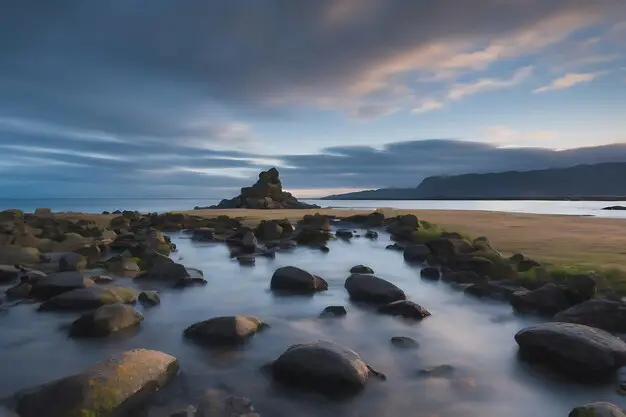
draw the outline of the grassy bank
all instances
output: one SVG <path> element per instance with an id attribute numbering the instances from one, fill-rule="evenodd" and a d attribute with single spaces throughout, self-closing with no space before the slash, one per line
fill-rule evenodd
<path id="1" fill-rule="evenodd" d="M 486 236 L 497 250 L 506 256 L 516 253 L 522 253 L 548 267 L 556 280 L 569 274 L 582 272 L 595 271 L 612 287 L 621 293 L 626 294 L 626 220 L 616 219 L 607 219 L 579 216 L 547 215 L 478 211 L 430 210 L 408 210 L 382 209 L 386 216 L 392 216 L 400 214 L 415 214 L 420 220 L 432 223 L 447 231 L 455 231 L 471 237 Z M 243 218 L 245 223 L 255 225 L 263 219 L 288 219 L 294 223 L 306 214 L 316 213 L 344 217 L 356 214 L 367 214 L 373 210 L 317 209 L 311 210 L 260 210 L 232 209 L 230 210 L 207 210 L 189 211 L 184 213 L 206 217 L 214 217 L 221 215 Z M 107 223 L 113 216 L 91 215 L 74 215 L 70 217 L 89 218 L 99 222 Z"/>

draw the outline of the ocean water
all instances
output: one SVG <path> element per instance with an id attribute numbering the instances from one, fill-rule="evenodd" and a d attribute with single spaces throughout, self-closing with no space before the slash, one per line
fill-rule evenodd
<path id="1" fill-rule="evenodd" d="M 324 207 L 332 207 L 350 209 L 366 209 L 387 208 L 410 209 L 465 210 L 479 210 L 547 214 L 581 215 L 611 218 L 626 218 L 626 211 L 606 211 L 601 208 L 616 205 L 626 205 L 625 201 L 524 201 L 520 200 L 512 201 L 433 201 L 363 200 L 325 200 L 305 199 L 304 201 Z M 39 207 L 48 207 L 57 212 L 71 211 L 93 213 L 99 213 L 103 211 L 126 210 L 137 210 L 141 212 L 163 212 L 177 210 L 189 210 L 197 206 L 210 206 L 218 203 L 220 199 L 182 198 L 156 199 L 22 199 L 6 199 L 0 198 L 0 210 L 14 208 L 30 212 Z"/>
<path id="2" fill-rule="evenodd" d="M 165 351 L 179 358 L 182 371 L 173 384 L 160 392 L 152 406 L 150 417 L 163 417 L 167 411 L 190 404 L 206 389 L 220 387 L 251 399 L 262 417 L 391 417 L 404 416 L 427 417 L 477 417 L 492 416 L 521 417 L 565 417 L 574 406 L 595 401 L 606 401 L 624 405 L 624 398 L 615 393 L 616 379 L 592 385 L 566 380 L 542 367 L 523 362 L 518 357 L 514 334 L 520 329 L 539 320 L 515 315 L 508 304 L 474 299 L 444 283 L 422 281 L 419 267 L 404 264 L 401 253 L 385 250 L 390 237 L 383 232 L 378 240 L 357 239 L 329 242 L 330 252 L 325 254 L 308 248 L 299 248 L 290 253 L 279 253 L 274 260 L 258 258 L 255 267 L 243 267 L 229 258 L 226 245 L 192 242 L 185 233 L 170 234 L 179 249 L 172 257 L 187 266 L 202 269 L 209 285 L 178 290 L 147 284 L 139 287 L 129 278 L 116 278 L 116 285 L 156 289 L 161 293 L 162 305 L 149 309 L 138 308 L 146 317 L 138 331 L 106 339 L 82 340 L 68 338 L 65 326 L 78 317 L 78 313 L 36 312 L 36 305 L 17 305 L 0 314 L 0 396 L 76 372 L 117 352 L 133 348 L 147 348 Z M 387 376 L 387 381 L 370 380 L 362 392 L 351 398 L 334 400 L 274 383 L 261 369 L 291 345 L 312 340 L 329 340 L 353 349 L 373 367 Z M 420 322 L 412 322 L 377 314 L 372 308 L 351 303 L 343 286 L 350 267 L 357 264 L 368 264 L 377 274 L 401 287 L 409 298 L 429 310 L 433 315 Z M 253 314 L 272 326 L 256 336 L 244 348 L 215 350 L 199 347 L 184 340 L 182 334 L 185 328 L 195 322 L 219 315 Z M 271 277 L 277 267 L 294 265 L 326 278 L 330 290 L 311 296 L 276 296 L 268 291 Z M 451 378 L 425 378 L 418 375 L 421 369 L 444 364 L 455 367 Z M 327 305 L 344 305 L 349 313 L 345 318 L 319 319 L 319 312 Z M 392 336 L 410 336 L 419 342 L 419 348 L 412 350 L 398 349 L 389 342 Z"/>

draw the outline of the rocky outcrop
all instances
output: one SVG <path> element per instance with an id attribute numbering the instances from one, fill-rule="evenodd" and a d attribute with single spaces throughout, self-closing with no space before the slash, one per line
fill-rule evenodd
<path id="1" fill-rule="evenodd" d="M 272 365 L 273 377 L 288 384 L 312 389 L 326 393 L 337 393 L 337 391 L 354 391 L 364 387 L 372 372 L 371 368 L 362 360 L 356 352 L 336 344 L 324 341 L 320 341 L 290 346 Z"/>
<path id="2" fill-rule="evenodd" d="M 250 187 L 241 188 L 241 192 L 239 196 L 229 200 L 222 200 L 218 205 L 209 207 L 211 209 L 226 209 L 237 208 L 260 209 L 300 209 L 319 208 L 319 206 L 305 203 L 298 201 L 294 196 L 287 192 L 283 191 L 277 168 L 271 168 L 271 170 L 260 172 L 258 181 Z M 200 206 L 195 209 L 205 209 Z"/>
<path id="3" fill-rule="evenodd" d="M 19 392 L 12 397 L 13 408 L 20 417 L 70 417 L 127 415 L 130 410 L 141 406 L 150 399 L 153 394 L 166 385 L 178 374 L 179 367 L 177 359 L 163 352 L 141 349 L 135 349 L 112 357 L 80 373 L 56 380 L 41 386 Z"/>
<path id="4" fill-rule="evenodd" d="M 255 334 L 268 326 L 257 318 L 248 316 L 227 316 L 225 317 L 217 317 L 190 325 L 184 332 L 184 336 L 201 345 L 209 346 L 224 345 L 239 345 L 244 343 Z"/>
<path id="5" fill-rule="evenodd" d="M 569 373 L 587 374 L 597 376 L 611 372 L 622 366 L 626 365 L 626 343 L 620 339 L 604 331 L 583 325 L 557 322 L 552 322 L 532 326 L 522 329 L 515 335 L 515 339 L 523 353 L 527 354 L 532 359 L 550 364 L 563 371 Z"/>

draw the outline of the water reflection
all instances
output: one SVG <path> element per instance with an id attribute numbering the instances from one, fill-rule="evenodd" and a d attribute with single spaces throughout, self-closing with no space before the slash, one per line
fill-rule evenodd
<path id="1" fill-rule="evenodd" d="M 179 357 L 183 373 L 173 385 L 160 393 L 157 406 L 186 405 L 208 388 L 221 387 L 252 399 L 259 413 L 266 416 L 397 416 L 401 415 L 461 417 L 549 415 L 565 416 L 574 406 L 593 401 L 623 402 L 610 383 L 591 386 L 569 381 L 544 369 L 519 361 L 513 336 L 518 329 L 536 320 L 514 316 L 507 304 L 472 299 L 442 283 L 420 280 L 419 269 L 403 263 L 401 254 L 383 249 L 390 241 L 383 233 L 378 240 L 354 239 L 349 243 L 338 241 L 329 243 L 330 253 L 324 254 L 315 249 L 300 248 L 290 253 L 279 253 L 275 259 L 258 258 L 255 267 L 243 267 L 229 258 L 226 246 L 196 243 L 174 233 L 173 238 L 186 265 L 202 270 L 209 284 L 180 290 L 160 288 L 162 305 L 152 308 L 137 307 L 145 317 L 141 330 L 135 334 L 101 340 L 71 340 L 61 327 L 72 321 L 77 315 L 35 311 L 36 305 L 19 305 L 0 315 L 0 395 L 76 372 L 118 351 L 139 347 L 161 350 Z M 386 374 L 387 381 L 372 380 L 359 395 L 341 402 L 274 384 L 262 368 L 292 344 L 321 339 L 334 341 L 355 350 L 376 369 Z M 410 322 L 397 318 L 375 314 L 372 309 L 350 303 L 343 287 L 349 268 L 358 264 L 369 265 L 379 275 L 404 289 L 410 299 L 424 306 L 433 314 L 421 322 Z M 272 327 L 252 337 L 248 345 L 232 350 L 201 348 L 183 339 L 182 332 L 190 324 L 216 315 L 246 314 L 259 317 Z M 326 279 L 330 290 L 309 297 L 272 295 L 268 290 L 271 275 L 276 268 L 289 265 L 298 266 Z M 443 364 L 454 366 L 454 374 L 445 377 L 425 378 L 418 373 L 422 369 Z M 319 319 L 318 315 L 327 305 L 345 305 L 348 312 L 347 317 Z M 399 349 L 389 342 L 393 336 L 409 336 L 419 343 L 418 349 Z M 132 282 L 127 278 L 120 278 L 116 284 Z"/>

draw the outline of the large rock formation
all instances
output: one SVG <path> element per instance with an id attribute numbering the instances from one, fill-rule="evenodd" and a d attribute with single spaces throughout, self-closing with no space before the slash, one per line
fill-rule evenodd
<path id="1" fill-rule="evenodd" d="M 251 187 L 243 187 L 239 196 L 229 200 L 222 200 L 218 205 L 207 208 L 227 209 L 232 208 L 271 209 L 296 209 L 321 208 L 318 206 L 300 202 L 290 193 L 283 191 L 277 168 L 271 168 L 271 170 L 260 172 L 258 181 Z M 196 209 L 201 209 L 201 207 L 196 207 Z"/>

